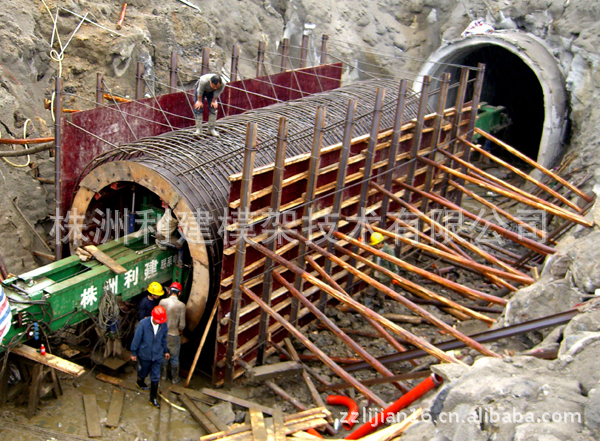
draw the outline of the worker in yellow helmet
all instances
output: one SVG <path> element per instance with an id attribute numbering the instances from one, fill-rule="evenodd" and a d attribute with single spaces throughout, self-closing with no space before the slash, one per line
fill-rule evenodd
<path id="1" fill-rule="evenodd" d="M 378 232 L 373 232 L 370 236 L 369 243 L 371 246 L 391 256 L 396 257 L 394 249 L 390 244 L 386 243 L 386 237 L 382 234 Z M 373 255 L 373 262 L 378 265 L 394 273 L 398 273 L 399 269 L 396 265 L 381 257 Z M 388 275 L 374 269 L 373 277 L 382 284 L 389 286 L 393 279 Z M 393 289 L 393 285 L 389 287 Z"/>
<path id="2" fill-rule="evenodd" d="M 164 295 L 164 290 L 161 284 L 157 282 L 153 282 L 149 284 L 147 291 L 147 295 L 143 297 L 139 304 L 138 318 L 140 321 L 145 318 L 151 316 L 151 313 L 155 306 L 158 306 L 160 299 Z"/>

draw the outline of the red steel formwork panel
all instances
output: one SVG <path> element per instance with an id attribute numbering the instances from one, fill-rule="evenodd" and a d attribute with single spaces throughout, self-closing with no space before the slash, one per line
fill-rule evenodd
<path id="1" fill-rule="evenodd" d="M 219 386 L 224 380 L 227 363 L 226 358 L 231 306 L 232 288 L 237 231 L 236 216 L 240 201 L 241 175 L 230 176 L 228 229 L 224 239 L 224 249 L 217 321 L 216 349 L 213 370 L 213 382 Z M 313 206 L 312 230 L 316 241 L 326 248 L 326 227 L 331 224 L 331 214 L 342 144 L 323 148 L 319 165 L 316 194 Z M 310 153 L 285 160 L 281 206 L 282 217 L 280 223 L 299 230 L 304 207 L 303 195 L 307 190 Z M 247 234 L 252 239 L 259 241 L 274 234 L 266 229 L 267 215 L 271 201 L 271 194 L 268 190 L 273 183 L 274 166 L 267 166 L 257 170 L 253 174 L 250 210 L 251 220 Z M 357 215 L 367 147 L 370 139 L 368 135 L 354 138 L 351 144 L 342 199 L 341 214 L 348 216 Z M 260 307 L 242 294 L 235 358 L 240 358 L 252 365 L 256 359 L 259 340 Z M 403 126 L 392 177 L 406 181 L 412 162 L 410 153 L 413 148 L 415 125 L 414 121 Z M 243 284 L 259 296 L 263 293 L 264 255 L 248 246 L 246 252 Z M 384 186 L 391 142 L 392 130 L 380 131 L 375 149 L 371 180 L 379 185 Z M 288 320 L 292 303 L 291 295 L 278 282 L 273 281 L 270 300 L 273 308 Z M 276 252 L 289 261 L 298 257 L 299 245 L 283 234 L 276 237 Z M 433 126 L 435 115 L 428 115 L 425 119 L 418 155 L 427 155 L 431 150 Z M 369 189 L 366 206 L 368 211 L 373 210 L 375 218 L 380 211 L 382 195 L 374 189 Z M 268 333 L 272 341 L 279 342 L 287 336 L 285 329 L 270 317 Z M 451 128 L 456 114 L 451 110 L 445 114 L 445 122 L 440 137 L 440 145 L 449 141 Z M 412 184 L 422 190 L 428 168 L 418 162 Z M 315 302 L 321 292 L 307 282 L 303 282 L 301 290 L 308 299 Z M 301 307 L 295 327 L 301 328 L 315 319 L 306 309 Z M 346 278 L 346 271 L 333 264 L 331 274 L 343 288 Z M 471 108 L 465 106 L 458 131 L 461 135 L 466 131 Z M 441 186 L 446 175 L 432 169 L 432 187 Z M 341 221 L 337 230 L 349 234 L 356 225 Z M 293 285 L 294 274 L 282 267 L 276 268 Z M 390 200 L 389 213 L 399 209 L 398 204 Z M 411 199 L 413 205 L 420 206 L 422 201 L 414 194 Z M 401 196 L 402 192 L 398 184 L 394 184 L 391 191 Z M 324 260 L 321 256 L 313 255 L 318 264 L 324 265 Z M 343 253 L 336 253 L 342 259 L 347 260 Z M 243 371 L 237 370 L 235 376 L 241 375 Z M 308 267 L 307 271 L 317 274 Z M 268 354 L 273 348 L 266 348 Z"/>
<path id="2" fill-rule="evenodd" d="M 66 213 L 72 202 L 72 198 L 79 179 L 86 168 L 97 156 L 112 150 L 117 146 L 145 137 L 156 136 L 170 131 L 191 127 L 194 123 L 193 106 L 194 94 L 191 90 L 184 92 L 178 92 L 130 102 L 101 107 L 64 115 L 61 121 L 61 178 L 62 212 Z M 219 117 L 238 114 L 248 110 L 264 107 L 279 101 L 286 101 L 319 92 L 335 89 L 340 86 L 342 71 L 342 63 L 335 63 L 250 79 L 231 82 L 220 97 L 222 111 L 219 112 Z M 209 110 L 205 108 L 205 119 Z"/>

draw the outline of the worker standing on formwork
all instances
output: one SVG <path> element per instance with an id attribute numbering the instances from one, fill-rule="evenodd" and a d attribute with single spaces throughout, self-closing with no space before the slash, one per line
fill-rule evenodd
<path id="1" fill-rule="evenodd" d="M 178 282 L 173 282 L 170 287 L 170 296 L 161 300 L 159 305 L 165 308 L 167 315 L 168 324 L 167 344 L 170 355 L 170 360 L 163 360 L 161 375 L 161 379 L 167 380 L 167 367 L 170 361 L 171 367 L 172 384 L 180 383 L 181 379 L 179 376 L 179 357 L 181 345 L 181 335 L 186 325 L 186 317 L 185 319 L 186 309 L 185 304 L 178 299 L 182 289 L 182 285 Z"/>
<path id="2" fill-rule="evenodd" d="M 168 325 L 166 324 L 167 318 L 167 314 L 164 307 L 160 306 L 156 306 L 151 312 L 151 316 L 144 319 L 138 323 L 131 346 L 131 361 L 138 361 L 138 368 L 137 385 L 141 390 L 146 390 L 150 389 L 150 403 L 157 407 L 160 407 L 157 397 L 163 359 L 169 360 L 170 354 L 167 345 L 167 341 Z M 145 379 L 150 373 L 150 378 L 151 384 L 149 388 L 146 384 Z"/>
<path id="3" fill-rule="evenodd" d="M 225 83 L 218 74 L 213 74 L 209 73 L 201 76 L 196 84 L 195 91 L 195 96 L 194 111 L 197 129 L 194 134 L 198 137 L 202 136 L 203 110 L 203 103 L 205 98 L 209 107 L 208 132 L 210 136 L 220 137 L 219 133 L 216 131 L 215 126 L 217 115 L 218 104 L 217 100 L 225 88 Z"/>

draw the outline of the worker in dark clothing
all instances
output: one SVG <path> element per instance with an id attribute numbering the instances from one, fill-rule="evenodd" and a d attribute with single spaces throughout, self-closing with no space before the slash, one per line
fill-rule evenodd
<path id="1" fill-rule="evenodd" d="M 157 397 L 159 383 L 163 359 L 169 360 L 170 354 L 167 345 L 167 339 L 168 325 L 166 324 L 167 318 L 167 314 L 163 306 L 156 306 L 152 311 L 151 316 L 140 321 L 136 329 L 131 346 L 131 361 L 138 361 L 138 369 L 137 386 L 144 391 L 149 389 L 145 382 L 145 378 L 150 374 L 150 403 L 157 407 L 160 407 Z"/>
<path id="2" fill-rule="evenodd" d="M 164 290 L 161 284 L 157 282 L 151 282 L 147 290 L 148 294 L 144 297 L 143 297 L 139 304 L 138 320 L 140 321 L 145 318 L 150 316 L 152 311 L 155 307 L 159 305 L 160 300 L 164 293 Z"/>
<path id="3" fill-rule="evenodd" d="M 215 127 L 215 123 L 217 118 L 218 98 L 224 90 L 226 84 L 218 74 L 213 74 L 209 73 L 201 76 L 196 84 L 195 91 L 194 111 L 197 128 L 194 135 L 198 137 L 202 136 L 203 110 L 203 103 L 206 98 L 209 108 L 208 131 L 209 135 L 216 137 L 220 136 Z"/>

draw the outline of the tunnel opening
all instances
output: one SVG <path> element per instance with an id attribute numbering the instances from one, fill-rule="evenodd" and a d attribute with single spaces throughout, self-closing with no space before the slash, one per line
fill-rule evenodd
<path id="1" fill-rule="evenodd" d="M 568 100 L 564 78 L 557 61 L 543 42 L 533 35 L 517 31 L 501 31 L 490 35 L 469 37 L 445 43 L 431 55 L 420 71 L 420 77 L 427 75 L 432 77 L 434 90 L 440 83 L 440 79 L 445 72 L 451 73 L 451 82 L 455 83 L 459 80 L 462 66 L 476 67 L 480 63 L 485 64 L 485 70 L 481 101 L 493 108 L 504 108 L 510 123 L 491 131 L 495 136 L 546 167 L 552 167 L 561 154 L 568 124 Z M 458 88 L 451 88 L 448 95 L 447 107 L 455 106 Z M 421 82 L 417 80 L 414 88 L 419 92 Z M 474 86 L 474 74 L 472 74 L 469 88 Z M 480 106 L 479 116 L 483 112 Z"/>
<path id="2" fill-rule="evenodd" d="M 544 119 L 544 98 L 542 88 L 536 75 L 518 56 L 499 46 L 487 45 L 477 48 L 456 61 L 460 64 L 475 67 L 480 63 L 484 63 L 486 67 L 481 97 L 481 102 L 493 106 L 501 106 L 505 108 L 505 112 L 510 121 L 508 125 L 493 134 L 508 144 L 516 148 L 523 153 L 533 159 L 537 159 L 542 134 Z M 472 88 L 474 83 L 469 83 Z"/>

